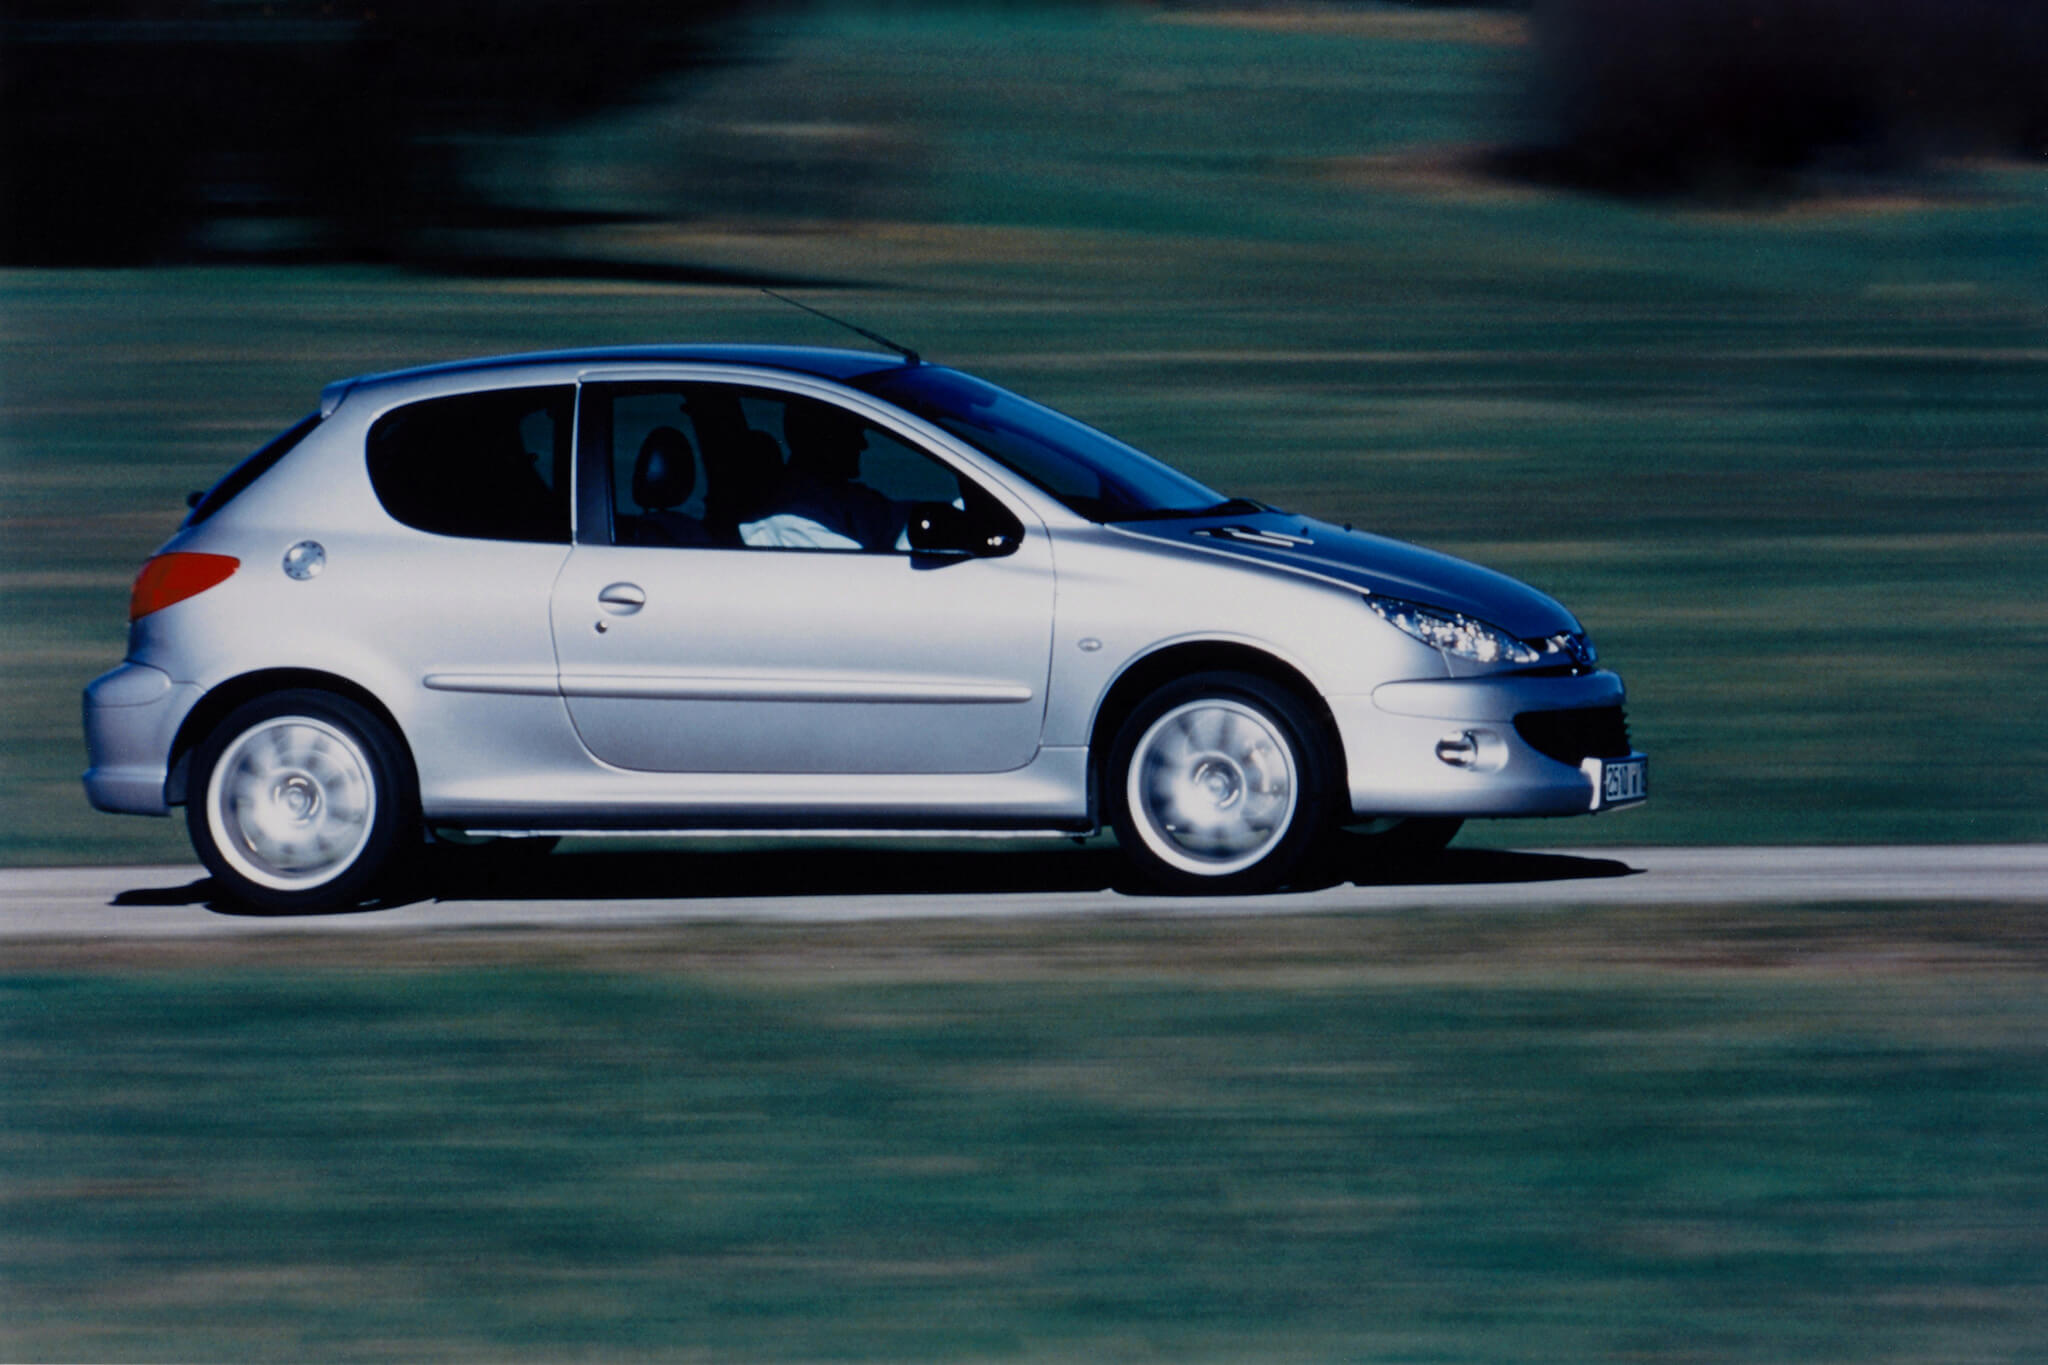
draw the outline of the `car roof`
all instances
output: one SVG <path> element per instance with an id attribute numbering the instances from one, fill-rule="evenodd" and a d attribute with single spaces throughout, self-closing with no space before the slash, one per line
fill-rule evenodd
<path id="1" fill-rule="evenodd" d="M 910 363 L 899 356 L 861 350 L 754 344 L 673 344 L 571 349 L 476 358 L 356 376 L 323 387 L 321 411 L 330 414 L 350 393 L 363 388 L 434 378 L 478 374 L 543 365 L 624 365 L 694 363 L 729 364 L 771 369 L 841 381 Z"/>

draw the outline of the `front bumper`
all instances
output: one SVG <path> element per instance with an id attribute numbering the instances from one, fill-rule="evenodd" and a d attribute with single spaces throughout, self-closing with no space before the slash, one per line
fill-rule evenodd
<path id="1" fill-rule="evenodd" d="M 169 814 L 166 790 L 170 752 L 181 724 L 203 691 L 197 685 L 175 683 L 167 673 L 145 665 L 125 662 L 90 682 L 84 692 L 84 725 L 90 765 L 83 778 L 87 799 L 100 811 L 161 816 Z"/>
<path id="2" fill-rule="evenodd" d="M 1600 671 L 1577 676 L 1510 674 L 1471 678 L 1388 683 L 1368 694 L 1332 696 L 1329 700 L 1344 748 L 1352 813 L 1359 820 L 1389 817 L 1511 817 L 1580 814 L 1599 807 L 1598 772 L 1583 765 L 1588 757 L 1633 757 L 1619 714 L 1626 694 L 1619 676 Z M 1588 752 L 1580 752 L 1551 738 L 1551 732 L 1571 733 L 1573 726 L 1517 726 L 1516 719 L 1532 713 L 1574 713 L 1604 723 L 1585 726 Z M 1524 727 L 1542 737 L 1548 754 L 1531 743 Z"/>

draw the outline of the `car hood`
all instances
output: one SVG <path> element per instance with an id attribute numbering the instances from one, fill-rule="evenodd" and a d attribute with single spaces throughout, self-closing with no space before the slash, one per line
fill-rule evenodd
<path id="1" fill-rule="evenodd" d="M 1437 551 L 1321 521 L 1275 512 L 1115 523 L 1117 530 L 1142 538 L 1195 547 L 1342 582 L 1374 595 L 1403 599 L 1476 617 L 1526 640 L 1582 629 L 1570 612 L 1552 598 L 1508 576 Z"/>

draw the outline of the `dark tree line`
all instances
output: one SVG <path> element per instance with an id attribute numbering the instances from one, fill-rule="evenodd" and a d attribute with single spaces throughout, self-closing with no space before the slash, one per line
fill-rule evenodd
<path id="1" fill-rule="evenodd" d="M 463 181 L 461 138 L 536 131 L 634 100 L 668 77 L 739 56 L 741 0 L 26 0 L 0 0 L 0 259 L 33 264 L 129 264 L 186 257 L 201 224 L 239 216 L 302 223 L 302 251 L 336 259 L 405 259 L 431 228 L 502 221 L 518 207 L 487 202 Z"/>
<path id="2" fill-rule="evenodd" d="M 492 201 L 466 173 L 465 141 L 541 131 L 639 99 L 677 75 L 746 57 L 741 15 L 771 0 L 0 0 L 0 261 L 19 264 L 128 264 L 187 259 L 225 240 L 214 228 L 240 220 L 292 226 L 262 249 L 322 259 L 417 260 L 439 230 L 548 220 L 528 205 Z M 1504 159 L 1508 169 L 1553 182 L 1614 193 L 1735 195 L 1787 192 L 1814 170 L 1899 171 L 1948 155 L 1985 153 L 2048 158 L 2048 0 L 1492 0 L 1492 7 L 1531 9 L 1533 104 L 1547 131 Z"/>
<path id="3" fill-rule="evenodd" d="M 1617 193 L 1737 195 L 1788 189 L 1812 171 L 1893 172 L 1921 167 L 1943 156 L 1979 154 L 2048 158 L 2048 5 L 2041 0 L 1537 0 L 1533 10 L 1538 108 L 1551 127 L 1548 144 L 1527 156 L 1531 170 L 1568 183 Z"/>

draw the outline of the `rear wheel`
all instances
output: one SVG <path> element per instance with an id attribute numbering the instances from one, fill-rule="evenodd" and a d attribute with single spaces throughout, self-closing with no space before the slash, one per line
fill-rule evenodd
<path id="1" fill-rule="evenodd" d="M 387 884 L 418 835 L 417 799 L 410 764 L 387 727 L 360 705 L 333 694 L 293 689 L 252 700 L 229 714 L 196 750 L 187 821 L 193 847 L 230 899 L 249 908 L 276 913 L 310 913 L 361 905 Z"/>
<path id="2" fill-rule="evenodd" d="M 1315 714 L 1290 691 L 1254 675 L 1220 672 L 1192 676 L 1164 687 L 1143 702 L 1120 727 L 1106 772 L 1111 821 L 1125 855 L 1147 882 L 1164 890 L 1233 893 L 1267 890 L 1286 881 L 1325 834 L 1330 818 L 1331 763 Z"/>

